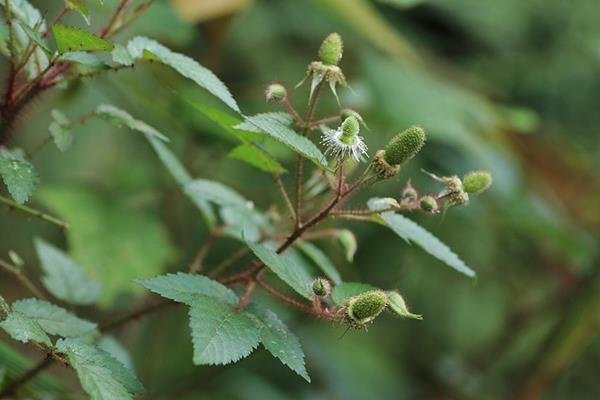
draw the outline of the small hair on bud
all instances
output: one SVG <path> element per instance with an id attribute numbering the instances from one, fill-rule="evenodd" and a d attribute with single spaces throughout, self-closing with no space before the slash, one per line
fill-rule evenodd
<path id="1" fill-rule="evenodd" d="M 391 165 L 401 165 L 403 164 L 415 156 L 421 149 L 425 143 L 426 139 L 425 131 L 421 128 L 416 126 L 412 126 L 391 139 L 386 148 L 384 157 L 387 163 Z"/>
<path id="2" fill-rule="evenodd" d="M 487 171 L 473 171 L 468 173 L 464 176 L 462 180 L 463 186 L 464 191 L 470 194 L 479 194 L 483 192 L 488 189 L 491 185 L 493 180 L 491 173 Z"/>
<path id="3" fill-rule="evenodd" d="M 426 195 L 421 197 L 419 203 L 421 210 L 422 210 L 429 213 L 437 213 L 439 210 L 439 206 L 437 201 L 434 197 L 429 195 Z"/>
<path id="4" fill-rule="evenodd" d="M 337 33 L 332 33 L 326 37 L 322 43 L 318 52 L 320 61 L 326 65 L 337 65 L 342 58 L 343 50 L 343 42 L 341 36 Z"/>
<path id="5" fill-rule="evenodd" d="M 272 103 L 280 103 L 287 98 L 287 92 L 286 88 L 282 85 L 277 83 L 273 83 L 268 85 L 265 90 L 265 97 L 267 102 Z"/>

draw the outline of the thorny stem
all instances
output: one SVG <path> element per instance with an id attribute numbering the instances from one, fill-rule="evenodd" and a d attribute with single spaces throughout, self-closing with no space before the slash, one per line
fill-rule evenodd
<path id="1" fill-rule="evenodd" d="M 189 272 L 193 274 L 198 273 L 202 270 L 204 261 L 209 252 L 214 245 L 216 241 L 220 236 L 222 232 L 222 227 L 216 227 L 211 230 L 208 237 L 198 251 L 194 259 L 189 268 Z"/>
<path id="2" fill-rule="evenodd" d="M 15 276 L 18 281 L 36 297 L 40 299 L 46 299 L 45 295 L 33 283 L 24 273 L 22 269 L 7 262 L 1 259 L 0 260 L 0 267 L 9 273 Z"/>
<path id="3" fill-rule="evenodd" d="M 115 27 L 115 25 L 126 11 L 130 4 L 132 0 L 121 0 L 115 11 L 110 18 L 106 26 L 101 30 L 99 35 L 101 38 L 105 38 L 109 36 L 112 32 Z"/>
<path id="4" fill-rule="evenodd" d="M 229 267 L 241 259 L 249 253 L 249 249 L 246 247 L 242 247 L 220 263 L 207 275 L 210 277 L 215 277 L 219 275 L 223 272 Z"/>
<path id="5" fill-rule="evenodd" d="M 290 102 L 288 98 L 286 97 L 282 102 L 282 103 L 288 111 L 294 117 L 296 121 L 299 126 L 304 126 L 305 124 L 304 120 L 303 119 L 296 110 Z"/>
<path id="6" fill-rule="evenodd" d="M 42 38 L 43 38 L 47 37 L 51 30 L 53 26 L 61 21 L 61 20 L 70 10 L 69 8 L 65 6 L 47 27 L 46 31 L 42 34 Z"/>
<path id="7" fill-rule="evenodd" d="M 235 308 L 235 310 L 239 312 L 247 307 L 251 300 L 253 295 L 256 288 L 256 281 L 254 280 L 249 280 L 246 282 L 245 291 L 240 297 L 238 304 Z"/>
<path id="8" fill-rule="evenodd" d="M 23 374 L 12 381 L 0 392 L 0 399 L 11 399 L 19 388 L 34 378 L 41 372 L 46 368 L 51 365 L 54 359 L 49 353 L 45 358 L 38 362 L 35 366 L 28 370 L 23 373 Z"/>
<path id="9" fill-rule="evenodd" d="M 26 152 L 26 157 L 31 160 L 35 155 L 49 143 L 54 139 L 50 133 L 30 151 Z M 75 121 L 73 121 L 64 127 L 71 129 L 77 126 L 85 124 L 89 119 L 95 116 L 95 112 L 88 112 Z"/>
<path id="10" fill-rule="evenodd" d="M 43 212 L 21 204 L 19 204 L 12 200 L 2 196 L 0 196 L 0 203 L 1 203 L 7 206 L 11 209 L 19 210 L 20 211 L 54 224 L 58 226 L 63 229 L 69 229 L 69 224 L 57 218 L 47 214 Z"/>

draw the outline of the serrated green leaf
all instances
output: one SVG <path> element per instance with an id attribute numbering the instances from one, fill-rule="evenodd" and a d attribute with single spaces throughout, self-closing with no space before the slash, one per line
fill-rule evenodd
<path id="1" fill-rule="evenodd" d="M 113 337 L 105 335 L 100 338 L 97 342 L 97 346 L 108 353 L 130 370 L 134 371 L 133 363 L 130 355 L 127 349 L 125 349 L 122 344 Z"/>
<path id="2" fill-rule="evenodd" d="M 287 171 L 283 166 L 264 151 L 257 147 L 249 144 L 243 144 L 236 147 L 228 153 L 228 157 L 244 162 L 257 168 L 265 172 L 268 172 L 276 174 L 281 174 Z"/>
<path id="3" fill-rule="evenodd" d="M 192 80 L 197 84 L 207 90 L 218 98 L 235 111 L 239 113 L 240 109 L 236 102 L 223 82 L 219 80 L 214 73 L 201 65 L 190 57 L 172 51 L 158 42 L 144 37 L 138 36 L 129 41 L 127 48 L 129 52 L 134 59 L 142 58 L 145 50 L 151 52 L 155 58 L 164 64 L 170 66 L 183 76 Z"/>
<path id="4" fill-rule="evenodd" d="M 95 303 L 101 295 L 101 287 L 100 283 L 89 280 L 83 268 L 66 254 L 57 248 L 40 239 L 35 239 L 35 246 L 41 267 L 45 274 L 42 278 L 42 282 L 46 289 L 57 298 L 66 302 L 79 305 L 87 305 Z"/>
<path id="5" fill-rule="evenodd" d="M 377 290 L 377 288 L 371 285 L 363 283 L 355 282 L 345 282 L 335 286 L 332 293 L 332 299 L 336 305 L 342 305 L 348 299 L 352 297 L 368 291 Z"/>
<path id="6" fill-rule="evenodd" d="M 126 47 L 119 44 L 115 44 L 115 48 L 112 50 L 111 55 L 114 62 L 120 65 L 130 66 L 134 64 L 133 57 L 129 53 Z"/>
<path id="7" fill-rule="evenodd" d="M 189 313 L 192 338 L 194 348 L 193 363 L 199 365 L 205 364 L 216 365 L 222 365 L 237 361 L 249 355 L 259 345 L 259 330 L 254 320 L 245 312 L 235 312 L 230 305 L 209 297 L 199 298 L 192 304 Z"/>
<path id="8" fill-rule="evenodd" d="M 59 24 L 53 24 L 52 29 L 59 53 L 63 53 L 77 51 L 110 51 L 114 48 L 114 44 L 82 29 L 74 27 L 69 27 Z"/>
<path id="9" fill-rule="evenodd" d="M 286 253 L 280 255 L 264 245 L 257 243 L 252 243 L 246 242 L 248 246 L 257 257 L 271 270 L 281 279 L 299 294 L 308 299 L 312 299 L 313 295 L 311 289 L 312 279 L 308 272 L 291 256 Z"/>
<path id="10" fill-rule="evenodd" d="M 117 126 L 125 126 L 131 129 L 160 139 L 166 142 L 170 141 L 166 136 L 151 126 L 142 121 L 133 118 L 129 113 L 110 104 L 100 104 L 95 110 L 95 114 L 110 123 Z"/>
<path id="11" fill-rule="evenodd" d="M 257 114 L 278 122 L 290 128 L 294 120 L 293 116 L 288 113 L 284 112 L 269 112 L 265 113 Z M 236 129 L 246 131 L 248 132 L 261 133 L 262 129 L 248 121 L 245 120 L 236 125 Z"/>
<path id="12" fill-rule="evenodd" d="M 205 296 L 218 299 L 223 302 L 233 305 L 238 302 L 238 297 L 232 290 L 224 286 L 218 282 L 201 275 L 182 273 L 162 275 L 151 279 L 143 280 L 136 280 L 136 282 L 153 292 L 171 300 L 192 305 L 199 296 Z"/>
<path id="13" fill-rule="evenodd" d="M 230 237 L 243 241 L 256 242 L 261 239 L 263 230 L 269 230 L 269 226 L 267 218 L 260 213 L 252 209 L 241 208 L 237 207 L 220 207 L 219 214 L 224 225 L 223 234 Z"/>
<path id="14" fill-rule="evenodd" d="M 298 339 L 279 318 L 276 314 L 269 310 L 254 315 L 260 320 L 260 339 L 265 348 L 275 357 L 299 375 L 309 382 L 311 381 L 305 366 L 304 353 Z"/>
<path id="15" fill-rule="evenodd" d="M 157 138 L 151 135 L 145 134 L 147 139 L 163 164 L 179 185 L 183 190 L 186 184 L 192 181 L 192 178 L 189 173 L 177 158 L 167 146 L 167 145 Z M 199 209 L 207 224 L 210 227 L 214 226 L 216 222 L 216 217 L 212 208 L 208 201 L 187 195 L 187 192 L 186 194 Z"/>
<path id="16" fill-rule="evenodd" d="M 46 301 L 35 299 L 26 299 L 17 301 L 12 305 L 13 310 L 38 323 L 39 325 L 47 334 L 65 337 L 75 337 L 92 336 L 98 333 L 96 324 L 78 317 L 58 306 L 52 304 Z"/>
<path id="17" fill-rule="evenodd" d="M 89 11 L 86 5 L 80 0 L 64 0 L 65 4 L 68 9 L 74 10 L 80 14 L 88 25 L 90 25 Z"/>
<path id="18" fill-rule="evenodd" d="M 100 302 L 106 305 L 119 293 L 142 291 L 141 287 L 130 283 L 135 278 L 149 278 L 159 274 L 173 253 L 173 249 L 168 238 L 168 234 L 157 216 L 121 206 L 113 197 L 106 197 L 94 192 L 72 187 L 48 187 L 40 192 L 40 200 L 69 222 L 70 228 L 66 233 L 72 257 L 82 265 L 89 277 L 102 283 L 103 287 Z"/>
<path id="19" fill-rule="evenodd" d="M 392 212 L 386 212 L 379 215 L 378 221 L 393 230 L 399 236 L 409 243 L 414 242 L 434 257 L 442 261 L 454 269 L 470 277 L 475 277 L 475 272 L 470 268 L 449 248 L 437 238 L 429 232 L 411 220 L 399 214 Z M 373 210 L 378 209 L 378 198 L 369 199 L 368 207 Z"/>
<path id="20" fill-rule="evenodd" d="M 51 348 L 52 344 L 49 337 L 38 323 L 34 320 L 18 312 L 12 311 L 4 321 L 0 322 L 0 327 L 11 337 L 16 340 L 26 343 L 30 341 L 46 345 Z"/>
<path id="21" fill-rule="evenodd" d="M 22 204 L 28 201 L 39 181 L 39 177 L 32 164 L 26 159 L 22 150 L 18 149 L 9 150 L 4 148 L 0 148 L 0 174 L 10 194 L 17 203 Z"/>
<path id="22" fill-rule="evenodd" d="M 81 384 L 83 388 L 90 396 L 92 400 L 98 400 L 133 399 L 133 393 L 140 393 L 144 391 L 143 387 L 133 372 L 113 357 L 107 352 L 95 346 L 86 344 L 76 339 L 62 339 L 58 341 L 56 346 L 58 350 L 66 355 L 71 365 L 76 371 Z"/>
<path id="23" fill-rule="evenodd" d="M 267 135 L 282 143 L 295 152 L 305 157 L 313 162 L 320 168 L 329 170 L 326 158 L 313 142 L 297 133 L 285 124 L 279 119 L 270 114 L 258 114 L 246 118 L 243 124 L 235 126 L 235 128 L 244 129 L 247 124 L 255 127 Z"/>
<path id="24" fill-rule="evenodd" d="M 336 268 L 325 253 L 315 245 L 309 242 L 305 241 L 297 241 L 296 247 L 302 251 L 309 258 L 313 261 L 316 266 L 320 268 L 323 273 L 335 284 L 341 283 L 341 277 L 339 273 Z"/>
<path id="25" fill-rule="evenodd" d="M 29 38 L 34 43 L 43 51 L 49 56 L 53 53 L 48 47 L 44 40 L 39 34 L 39 33 L 23 22 L 19 21 L 20 26 Z"/>

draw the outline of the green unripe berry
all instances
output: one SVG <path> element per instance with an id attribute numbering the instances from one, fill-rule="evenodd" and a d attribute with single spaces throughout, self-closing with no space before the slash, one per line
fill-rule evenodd
<path id="1" fill-rule="evenodd" d="M 314 294 L 320 297 L 325 297 L 330 295 L 331 291 L 331 284 L 327 279 L 323 278 L 318 278 L 313 281 L 312 286 L 312 290 Z"/>
<path id="2" fill-rule="evenodd" d="M 371 164 L 379 179 L 388 179 L 398 174 L 400 170 L 400 165 L 390 165 L 385 159 L 385 150 L 378 150 L 375 154 L 372 160 Z"/>
<path id="3" fill-rule="evenodd" d="M 10 308 L 9 306 L 2 296 L 0 296 L 0 322 L 6 319 L 10 312 Z"/>
<path id="4" fill-rule="evenodd" d="M 343 42 L 341 36 L 337 33 L 331 33 L 323 41 L 319 50 L 319 58 L 322 63 L 326 65 L 337 65 L 342 58 L 343 50 Z"/>
<path id="5" fill-rule="evenodd" d="M 419 202 L 421 210 L 431 213 L 435 213 L 438 211 L 439 207 L 437 200 L 432 196 L 428 195 L 421 197 L 420 202 Z"/>
<path id="6" fill-rule="evenodd" d="M 354 137 L 360 132 L 360 127 L 358 119 L 353 116 L 350 116 L 343 121 L 341 125 L 341 129 L 342 133 L 340 137 L 340 141 L 345 144 L 350 145 L 354 144 Z"/>
<path id="7" fill-rule="evenodd" d="M 279 103 L 285 100 L 287 96 L 287 92 L 286 88 L 282 85 L 277 83 L 274 83 L 267 86 L 265 90 L 265 97 L 267 102 Z"/>
<path id="8" fill-rule="evenodd" d="M 471 194 L 479 194 L 485 191 L 491 186 L 492 182 L 492 176 L 489 172 L 485 171 L 474 171 L 466 174 L 463 178 L 462 182 L 464 191 Z"/>
<path id="9" fill-rule="evenodd" d="M 380 290 L 375 290 L 363 293 L 348 300 L 348 303 L 346 312 L 347 316 L 352 323 L 359 325 L 363 325 L 375 319 L 385 308 L 388 301 L 386 293 Z"/>
<path id="10" fill-rule="evenodd" d="M 412 126 L 399 134 L 398 134 L 390 141 L 385 150 L 385 160 L 391 165 L 399 165 L 403 164 L 415 156 L 421 149 L 425 143 L 426 139 L 425 131 L 421 128 L 416 126 Z"/>

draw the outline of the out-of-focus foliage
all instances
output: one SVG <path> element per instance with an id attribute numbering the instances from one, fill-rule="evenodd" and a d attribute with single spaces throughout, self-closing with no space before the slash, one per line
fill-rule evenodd
<path id="1" fill-rule="evenodd" d="M 137 35 L 149 35 L 209 67 L 225 82 L 245 113 L 264 111 L 263 87 L 272 80 L 285 83 L 290 90 L 304 76 L 306 63 L 313 58 L 322 37 L 338 30 L 345 37 L 344 69 L 352 90 L 339 89 L 344 102 L 359 110 L 371 128 L 363 132 L 370 149 L 382 148 L 394 134 L 413 124 L 421 124 L 431 135 L 422 155 L 395 180 L 382 186 L 379 194 L 400 191 L 409 175 L 415 185 L 437 190 L 420 168 L 442 174 L 484 168 L 493 172 L 496 186 L 464 210 L 453 208 L 441 219 L 418 218 L 418 222 L 454 249 L 479 276 L 474 285 L 413 246 L 406 245 L 391 231 L 375 224 L 352 226 L 359 245 L 351 265 L 335 241 L 321 241 L 346 281 L 370 282 L 375 286 L 399 288 L 425 320 L 416 322 L 389 318 L 365 331 L 347 331 L 277 309 L 304 345 L 312 384 L 285 370 L 266 351 L 233 367 L 193 367 L 185 311 L 173 310 L 134 325 L 119 337 L 130 349 L 136 370 L 151 399 L 432 398 L 487 399 L 504 398 L 599 399 L 600 325 L 600 183 L 597 170 L 600 157 L 600 6 L 596 0 L 469 1 L 465 0 L 383 1 L 353 0 L 189 0 L 172 2 L 156 1 L 146 15 L 117 39 L 122 43 Z M 72 222 L 66 237 L 71 254 L 93 279 L 101 278 L 107 316 L 125 310 L 140 297 L 141 288 L 132 278 L 149 278 L 188 264 L 207 235 L 203 218 L 160 165 L 143 137 L 94 119 L 86 125 L 74 128 L 71 148 L 64 154 L 48 145 L 34 160 L 44 187 L 33 195 L 33 202 Z M 104 102 L 121 106 L 170 137 L 172 149 L 193 175 L 226 183 L 265 210 L 278 198 L 263 188 L 272 178 L 225 154 L 241 144 L 212 119 L 192 106 L 195 99 L 225 114 L 228 108 L 157 62 L 58 89 L 31 106 L 17 128 L 19 147 L 32 148 L 43 139 L 52 120 L 50 110 L 58 107 L 68 115 L 82 115 Z M 62 240 L 61 231 L 1 208 L 0 213 L 0 255 L 15 249 L 30 267 L 38 264 L 31 236 Z M 0 364 L 11 378 L 32 363 L 5 345 L 6 336 L 0 336 Z M 24 297 L 9 275 L 0 274 L 0 290 L 11 300 Z M 36 389 L 53 393 L 61 389 L 54 379 L 44 374 L 33 382 Z M 218 261 L 238 247 L 234 239 L 218 247 L 207 262 Z M 92 26 L 97 27 L 105 8 L 88 1 Z M 79 14 L 67 16 L 68 25 L 84 24 Z M 279 161 L 287 153 L 274 146 Z M 327 100 L 332 111 L 337 107 L 334 99 Z M 42 0 L 32 3 L 51 8 Z"/>

